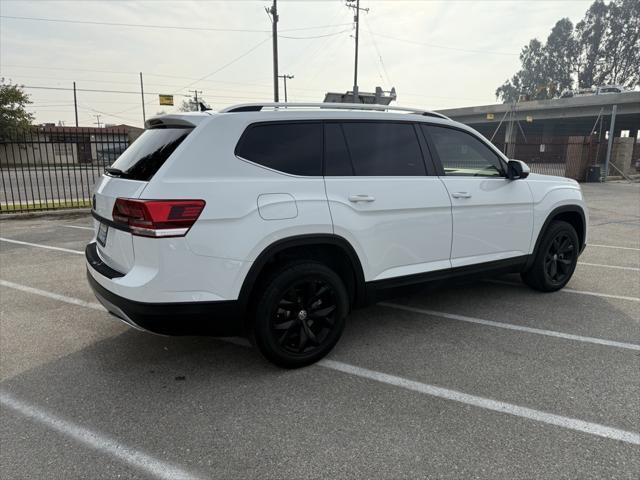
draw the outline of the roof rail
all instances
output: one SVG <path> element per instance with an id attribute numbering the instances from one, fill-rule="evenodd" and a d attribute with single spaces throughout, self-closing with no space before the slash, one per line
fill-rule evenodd
<path id="1" fill-rule="evenodd" d="M 255 112 L 260 111 L 265 108 L 284 109 L 309 108 L 331 109 L 354 110 L 385 111 L 396 111 L 435 117 L 450 120 L 449 118 L 442 114 L 435 112 L 421 109 L 374 104 L 342 103 L 249 103 L 230 106 L 219 111 L 219 113 L 250 112 Z"/>

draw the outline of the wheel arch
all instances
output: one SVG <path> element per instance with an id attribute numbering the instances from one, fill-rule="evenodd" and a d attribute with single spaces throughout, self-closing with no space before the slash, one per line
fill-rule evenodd
<path id="1" fill-rule="evenodd" d="M 253 263 L 244 280 L 239 295 L 239 300 L 242 310 L 247 312 L 255 290 L 254 287 L 282 261 L 301 259 L 315 260 L 320 261 L 336 271 L 346 281 L 352 306 L 358 306 L 366 303 L 366 295 L 364 275 L 361 263 L 357 254 L 347 240 L 339 236 L 331 234 L 309 234 L 284 238 L 269 245 L 261 252 Z"/>
<path id="2" fill-rule="evenodd" d="M 554 221 L 559 220 L 564 221 L 572 225 L 575 229 L 579 239 L 580 245 L 580 253 L 586 247 L 586 216 L 583 208 L 578 205 L 565 205 L 556 208 L 551 211 L 545 220 L 538 234 L 534 248 L 527 264 L 527 269 L 531 266 L 537 254 L 543 236 L 550 224 Z"/>

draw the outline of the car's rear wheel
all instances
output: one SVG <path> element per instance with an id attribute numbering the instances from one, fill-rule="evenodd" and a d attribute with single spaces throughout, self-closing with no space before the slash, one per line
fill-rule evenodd
<path id="1" fill-rule="evenodd" d="M 537 252 L 535 254 L 534 262 L 530 269 L 521 275 L 524 282 L 534 289 L 546 292 L 556 291 L 564 287 L 571 278 L 576 267 L 579 251 L 579 240 L 573 225 L 563 221 L 553 221 L 544 234 Z"/>
<path id="2" fill-rule="evenodd" d="M 308 262 L 288 264 L 275 271 L 262 285 L 263 291 L 258 294 L 252 331 L 253 341 L 263 355 L 274 364 L 287 368 L 297 368 L 311 364 L 324 357 L 334 346 L 342 334 L 349 305 L 347 290 L 339 276 L 332 270 L 319 262 Z"/>

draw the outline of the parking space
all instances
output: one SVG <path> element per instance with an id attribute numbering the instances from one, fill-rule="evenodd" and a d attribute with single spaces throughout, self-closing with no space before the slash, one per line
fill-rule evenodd
<path id="1" fill-rule="evenodd" d="M 277 370 L 242 340 L 156 336 L 133 330 L 108 315 L 97 303 L 86 283 L 83 250 L 92 233 L 88 215 L 0 221 L 0 406 L 0 478 L 343 478 L 356 476 L 374 478 L 638 478 L 640 468 L 640 184 L 584 185 L 591 212 L 589 245 L 567 290 L 545 295 L 525 288 L 516 276 L 423 291 L 354 312 L 334 353 L 318 365 L 295 371 Z"/>

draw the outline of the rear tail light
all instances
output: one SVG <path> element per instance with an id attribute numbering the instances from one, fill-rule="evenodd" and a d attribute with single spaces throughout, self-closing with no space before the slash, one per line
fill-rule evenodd
<path id="1" fill-rule="evenodd" d="M 112 214 L 113 220 L 116 224 L 128 227 L 134 235 L 150 237 L 175 237 L 184 236 L 195 223 L 205 206 L 205 201 L 201 200 L 143 200 L 119 198 L 115 202 Z"/>

